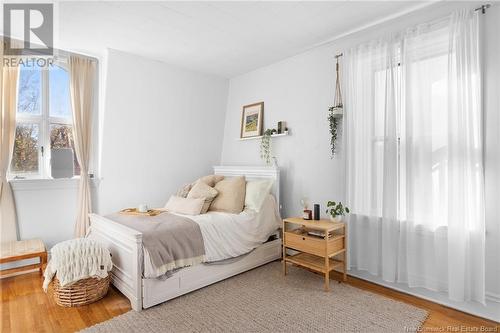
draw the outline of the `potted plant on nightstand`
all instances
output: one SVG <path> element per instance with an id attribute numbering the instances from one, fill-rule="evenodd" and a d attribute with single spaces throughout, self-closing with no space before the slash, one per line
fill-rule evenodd
<path id="1" fill-rule="evenodd" d="M 326 212 L 329 216 L 331 221 L 334 222 L 341 222 L 343 218 L 346 214 L 350 212 L 348 207 L 343 205 L 341 202 L 336 203 L 335 201 L 328 201 L 327 206 Z"/>

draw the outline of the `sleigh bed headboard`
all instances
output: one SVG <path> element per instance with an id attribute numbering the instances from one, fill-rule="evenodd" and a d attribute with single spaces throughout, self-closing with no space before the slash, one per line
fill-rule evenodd
<path id="1" fill-rule="evenodd" d="M 247 180 L 264 179 L 273 179 L 274 183 L 271 192 L 275 197 L 280 211 L 281 211 L 280 190 L 280 173 L 279 168 L 271 167 L 245 166 L 213 166 L 214 174 L 222 175 L 227 177 L 238 176 L 245 176 Z"/>

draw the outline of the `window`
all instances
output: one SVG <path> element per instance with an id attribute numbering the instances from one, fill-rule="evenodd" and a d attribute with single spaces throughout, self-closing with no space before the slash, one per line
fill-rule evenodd
<path id="1" fill-rule="evenodd" d="M 447 206 L 448 198 L 448 159 L 449 141 L 448 118 L 448 91 L 449 87 L 448 76 L 449 61 L 448 54 L 437 52 L 431 55 L 427 52 L 425 57 L 411 57 L 406 69 L 407 80 L 406 103 L 402 113 L 405 123 L 401 128 L 400 135 L 402 139 L 400 150 L 402 157 L 400 161 L 400 169 L 403 175 L 400 185 L 401 198 L 399 207 L 401 220 L 412 220 L 431 231 L 448 224 L 447 210 L 442 208 Z"/>
<path id="2" fill-rule="evenodd" d="M 373 111 L 370 115 L 370 155 L 371 193 L 369 209 L 364 209 L 363 213 L 369 216 L 384 217 L 384 200 L 388 190 L 384 181 L 389 177 L 393 177 L 397 186 L 397 218 L 402 221 L 411 221 L 432 230 L 442 226 L 446 226 L 448 222 L 446 206 L 448 201 L 449 141 L 448 117 L 449 109 L 448 105 L 449 75 L 448 30 L 441 29 L 425 33 L 425 39 L 421 35 L 406 38 L 404 42 L 395 44 L 395 60 L 373 66 L 371 85 L 367 87 L 373 90 Z M 397 159 L 396 171 L 390 176 L 385 174 L 393 159 Z M 395 135 L 397 140 L 396 153 L 392 154 L 391 140 Z"/>
<path id="3" fill-rule="evenodd" d="M 10 175 L 15 178 L 51 178 L 50 162 L 52 149 L 73 149 L 74 175 L 80 175 L 80 169 L 74 151 L 74 143 L 72 129 L 72 118 L 69 87 L 69 75 L 63 63 L 57 63 L 45 68 L 34 66 L 22 65 L 20 69 L 18 89 L 18 101 L 16 119 L 16 130 L 13 155 L 10 168 Z"/>

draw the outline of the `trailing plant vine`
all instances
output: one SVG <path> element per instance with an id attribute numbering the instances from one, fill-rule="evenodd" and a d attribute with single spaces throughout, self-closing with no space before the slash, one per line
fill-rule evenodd
<path id="1" fill-rule="evenodd" d="M 330 107 L 328 111 L 329 130 L 331 136 L 330 140 L 331 152 L 331 158 L 335 157 L 336 151 L 336 142 L 339 135 L 339 131 L 338 129 L 341 118 L 343 114 L 343 110 L 342 95 L 340 83 L 339 64 L 338 59 L 343 55 L 341 54 L 336 56 L 336 85 L 334 101 L 334 106 Z"/>
<path id="2" fill-rule="evenodd" d="M 330 107 L 329 110 L 328 118 L 329 124 L 329 129 L 331 136 L 330 140 L 331 152 L 332 159 L 336 152 L 336 142 L 338 134 L 337 131 L 339 119 L 336 117 L 334 111 L 336 107 Z"/>
<path id="3" fill-rule="evenodd" d="M 260 155 L 261 159 L 265 161 L 267 165 L 271 165 L 272 139 L 271 135 L 277 132 L 276 129 L 267 129 L 264 133 L 261 139 L 260 148 Z"/>

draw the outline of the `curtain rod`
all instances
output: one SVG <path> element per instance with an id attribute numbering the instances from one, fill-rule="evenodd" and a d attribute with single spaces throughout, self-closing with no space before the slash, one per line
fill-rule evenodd
<path id="1" fill-rule="evenodd" d="M 473 10 L 476 11 L 481 11 L 482 14 L 485 14 L 487 9 L 489 9 L 491 6 L 491 4 L 485 4 L 478 7 Z M 334 55 L 335 59 L 337 59 L 343 56 L 343 53 L 339 53 L 341 54 Z"/>
<path id="2" fill-rule="evenodd" d="M 475 8 L 475 11 L 477 11 L 481 10 L 482 14 L 485 14 L 486 13 L 486 9 L 489 9 L 491 6 L 491 4 L 487 4 L 483 5 L 481 7 Z"/>

